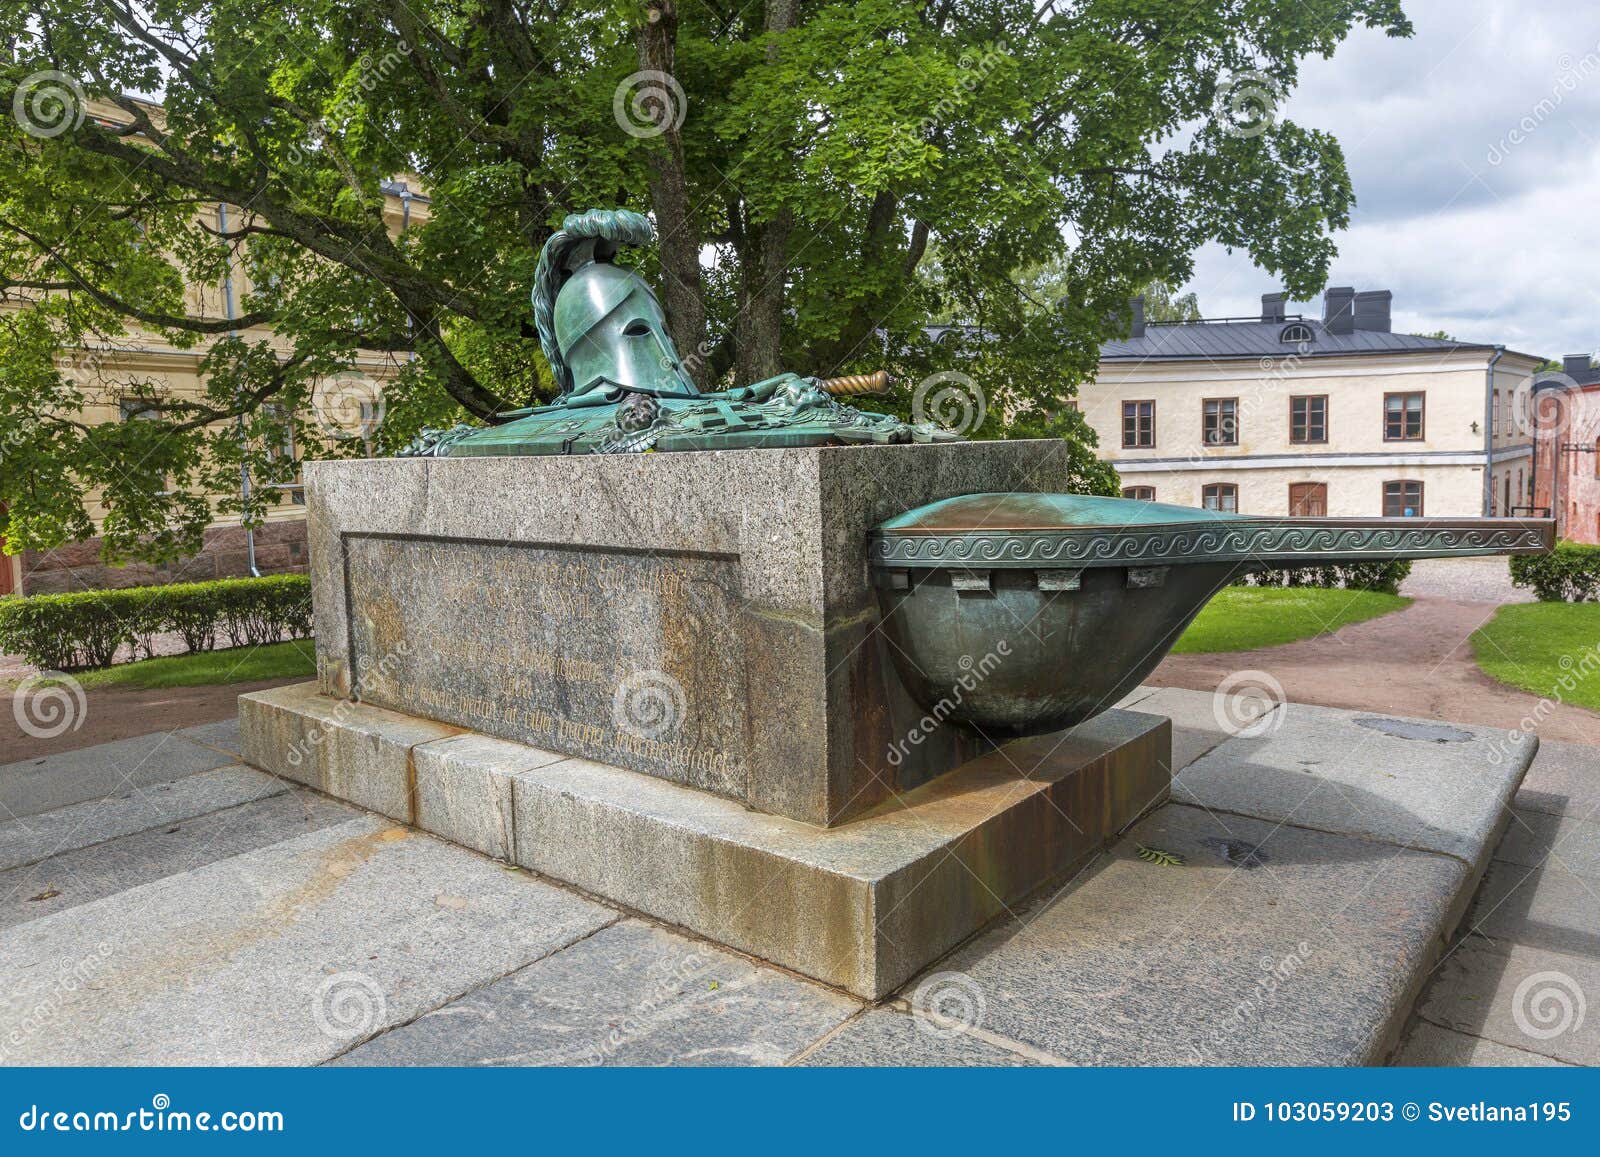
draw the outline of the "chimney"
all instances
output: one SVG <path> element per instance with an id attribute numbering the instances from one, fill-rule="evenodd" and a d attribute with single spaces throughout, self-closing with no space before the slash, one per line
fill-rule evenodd
<path id="1" fill-rule="evenodd" d="M 1138 339 L 1145 336 L 1145 314 L 1144 310 L 1145 302 L 1144 298 L 1141 294 L 1130 299 L 1131 319 L 1131 339 Z"/>
<path id="2" fill-rule="evenodd" d="M 1362 331 L 1386 333 L 1391 332 L 1391 312 L 1392 292 L 1387 290 L 1356 292 L 1354 299 L 1354 329 Z"/>
<path id="3" fill-rule="evenodd" d="M 1286 293 L 1280 293 L 1263 294 L 1261 298 L 1261 321 L 1271 323 L 1280 323 L 1286 320 Z"/>
<path id="4" fill-rule="evenodd" d="M 1354 311 L 1355 291 L 1350 286 L 1326 289 L 1324 300 L 1324 327 L 1328 333 L 1338 335 L 1350 334 L 1354 332 Z"/>
<path id="5" fill-rule="evenodd" d="M 1563 359 L 1563 371 L 1566 375 L 1575 379 L 1580 379 L 1588 375 L 1591 369 L 1591 359 L 1589 354 L 1579 354 L 1577 355 L 1566 355 Z"/>

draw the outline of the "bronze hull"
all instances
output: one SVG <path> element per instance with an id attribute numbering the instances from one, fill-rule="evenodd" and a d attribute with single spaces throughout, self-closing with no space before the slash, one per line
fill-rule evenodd
<path id="1" fill-rule="evenodd" d="M 1130 691 L 1164 658 L 1188 624 L 1218 590 L 1250 571 L 1276 566 L 1494 554 L 1539 553 L 1550 549 L 1554 527 L 1548 520 L 1251 518 L 1117 499 L 1046 495 L 976 495 L 923 507 L 877 528 L 870 549 L 883 624 L 896 669 L 912 696 L 930 713 L 994 735 L 1033 734 L 1067 727 L 1097 715 Z"/>

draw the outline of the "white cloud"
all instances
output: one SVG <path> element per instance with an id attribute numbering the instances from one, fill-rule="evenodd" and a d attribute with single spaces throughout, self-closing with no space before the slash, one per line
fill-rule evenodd
<path id="1" fill-rule="evenodd" d="M 1357 32 L 1329 60 L 1310 60 L 1282 115 L 1334 133 L 1344 147 L 1358 200 L 1349 229 L 1341 234 L 1329 284 L 1393 289 L 1396 328 L 1412 331 L 1446 330 L 1463 339 L 1505 343 L 1526 352 L 1553 356 L 1600 347 L 1600 282 L 1593 276 L 1600 239 L 1600 7 L 1585 0 L 1406 0 L 1417 34 L 1394 41 L 1374 31 Z M 1253 314 L 1273 284 L 1243 256 L 1212 246 L 1201 253 L 1192 284 L 1208 316 Z"/>

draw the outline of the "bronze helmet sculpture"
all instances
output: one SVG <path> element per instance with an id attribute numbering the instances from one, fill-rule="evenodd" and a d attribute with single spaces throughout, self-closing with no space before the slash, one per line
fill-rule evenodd
<path id="1" fill-rule="evenodd" d="M 666 327 L 665 314 L 647 282 L 635 271 L 614 264 L 614 257 L 622 245 L 643 246 L 654 238 L 649 220 L 628 210 L 572 214 L 543 247 L 533 292 L 534 315 L 543 351 L 562 392 L 557 402 L 612 402 L 628 392 L 659 397 L 698 397 L 700 392 L 686 373 Z"/>

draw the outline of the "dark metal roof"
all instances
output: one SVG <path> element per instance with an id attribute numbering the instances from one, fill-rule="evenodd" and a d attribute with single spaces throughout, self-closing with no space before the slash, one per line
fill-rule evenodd
<path id="1" fill-rule="evenodd" d="M 1494 349 L 1489 345 L 1361 329 L 1347 334 L 1330 333 L 1320 318 L 1290 316 L 1283 322 L 1240 321 L 1149 324 L 1142 337 L 1105 342 L 1101 347 L 1102 362 L 1134 362 L 1168 360 L 1215 360 L 1297 356 L 1303 358 L 1401 352 L 1435 353 Z M 1280 340 L 1286 326 L 1306 325 L 1315 339 L 1307 344 Z"/>

